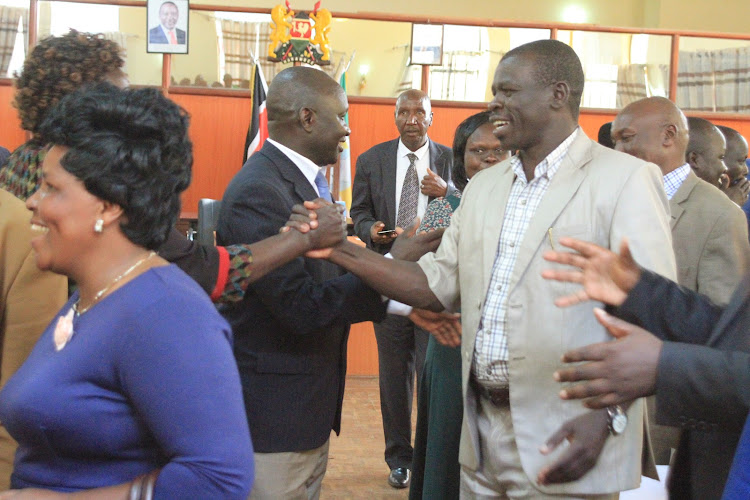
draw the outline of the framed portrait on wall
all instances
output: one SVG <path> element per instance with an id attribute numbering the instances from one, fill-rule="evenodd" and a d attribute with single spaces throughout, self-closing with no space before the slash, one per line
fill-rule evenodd
<path id="1" fill-rule="evenodd" d="M 411 64 L 426 65 L 442 65 L 443 51 L 444 25 L 428 24 L 412 24 L 411 55 Z"/>
<path id="2" fill-rule="evenodd" d="M 166 53 L 187 54 L 189 42 L 189 0 L 147 0 L 147 53 Z"/>

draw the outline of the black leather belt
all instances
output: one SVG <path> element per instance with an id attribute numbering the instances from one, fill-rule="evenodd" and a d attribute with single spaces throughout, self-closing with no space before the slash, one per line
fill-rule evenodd
<path id="1" fill-rule="evenodd" d="M 485 398 L 492 404 L 497 407 L 508 407 L 510 403 L 509 387 L 501 388 L 489 388 L 482 385 L 471 376 L 470 383 L 472 388 L 478 396 Z"/>

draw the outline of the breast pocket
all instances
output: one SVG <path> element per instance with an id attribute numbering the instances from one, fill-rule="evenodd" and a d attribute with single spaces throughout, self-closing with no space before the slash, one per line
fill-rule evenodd
<path id="1" fill-rule="evenodd" d="M 548 229 L 548 236 L 546 246 L 557 251 L 564 251 L 568 248 L 563 246 L 559 243 L 560 238 L 567 237 L 590 242 L 599 243 L 593 240 L 593 234 L 589 225 L 582 224 L 572 225 L 554 226 Z"/>

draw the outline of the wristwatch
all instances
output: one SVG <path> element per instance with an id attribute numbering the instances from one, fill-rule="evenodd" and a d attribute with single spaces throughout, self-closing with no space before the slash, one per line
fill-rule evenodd
<path id="1" fill-rule="evenodd" d="M 617 436 L 623 433 L 627 425 L 628 420 L 627 415 L 619 404 L 607 407 L 608 421 L 608 427 L 610 432 L 613 436 Z"/>

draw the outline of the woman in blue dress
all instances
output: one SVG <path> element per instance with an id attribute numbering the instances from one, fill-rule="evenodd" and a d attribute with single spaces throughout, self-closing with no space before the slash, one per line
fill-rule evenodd
<path id="1" fill-rule="evenodd" d="M 253 481 L 253 454 L 238 373 L 232 351 L 230 328 L 195 281 L 156 254 L 180 213 L 180 195 L 190 182 L 192 155 L 186 112 L 154 89 L 120 90 L 107 83 L 71 93 L 47 114 L 40 133 L 51 144 L 42 164 L 42 187 L 27 200 L 36 237 L 31 241 L 38 267 L 69 276 L 79 287 L 40 338 L 26 362 L 7 383 L 0 395 L 0 420 L 19 444 L 11 480 L 14 498 L 68 498 L 68 493 L 87 490 L 86 498 L 184 498 L 246 499 Z M 343 239 L 343 224 L 339 212 L 330 209 L 329 217 L 320 217 L 319 229 L 304 235 L 295 231 L 287 236 L 301 255 L 320 236 L 322 227 L 339 228 L 337 239 L 322 243 L 323 247 Z"/>

